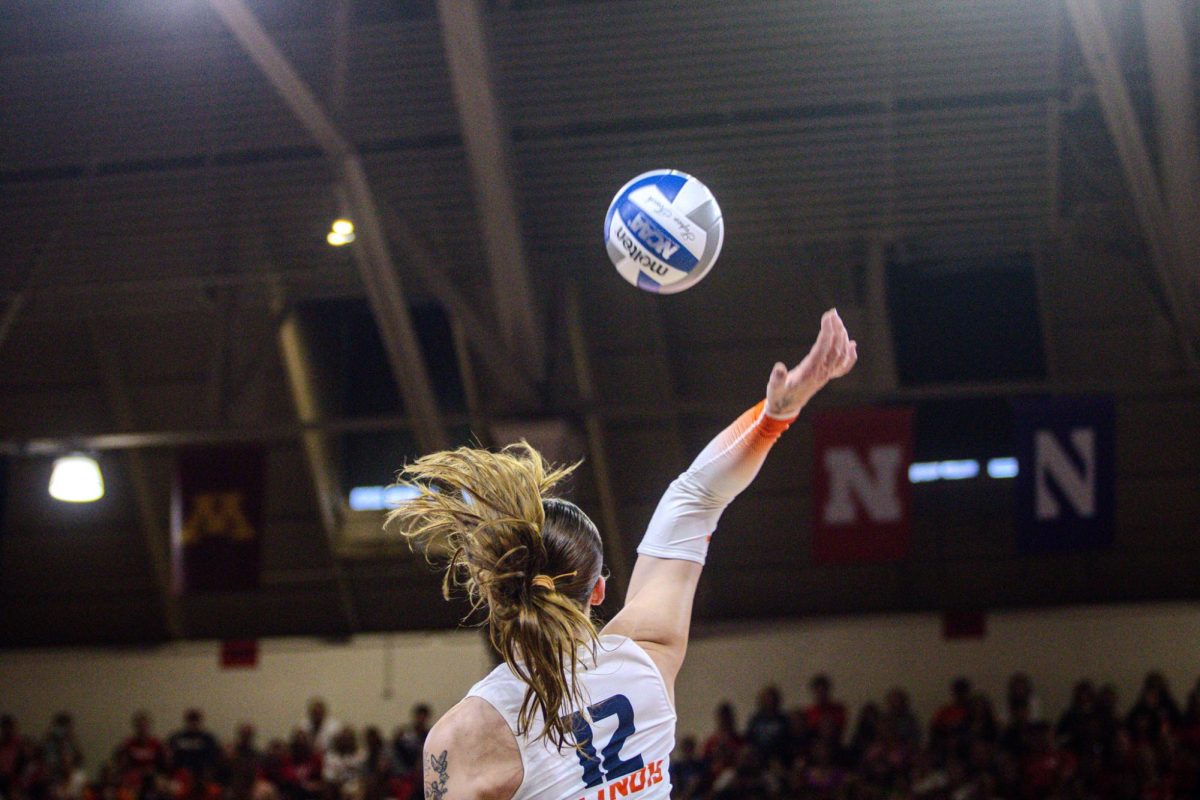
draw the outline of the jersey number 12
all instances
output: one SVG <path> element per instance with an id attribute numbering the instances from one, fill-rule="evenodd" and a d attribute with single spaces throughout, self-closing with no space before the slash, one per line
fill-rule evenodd
<path id="1" fill-rule="evenodd" d="M 617 727 L 611 738 L 598 755 L 595 747 L 591 725 L 581 712 L 574 712 L 569 718 L 577 746 L 576 752 L 584 771 L 584 780 L 586 788 L 597 786 L 603 782 L 615 780 L 643 768 L 644 762 L 640 754 L 628 759 L 621 759 L 620 751 L 627 738 L 635 732 L 634 712 L 631 703 L 625 695 L 618 694 L 590 706 L 587 710 L 592 722 L 616 715 Z"/>

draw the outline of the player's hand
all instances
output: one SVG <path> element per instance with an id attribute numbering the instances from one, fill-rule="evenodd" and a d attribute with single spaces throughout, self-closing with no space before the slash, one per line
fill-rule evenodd
<path id="1" fill-rule="evenodd" d="M 776 363 L 771 373 L 767 388 L 767 412 L 773 416 L 786 417 L 794 416 L 830 380 L 843 376 L 849 372 L 857 360 L 856 341 L 850 340 L 842 320 L 835 309 L 831 309 L 822 315 L 820 332 L 811 350 L 799 364 L 789 371 L 784 363 Z"/>

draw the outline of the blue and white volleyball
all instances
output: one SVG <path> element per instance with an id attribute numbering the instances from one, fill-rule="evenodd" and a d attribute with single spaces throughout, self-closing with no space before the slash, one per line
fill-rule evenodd
<path id="1" fill-rule="evenodd" d="M 711 270 L 720 252 L 723 241 L 723 223 L 720 209 L 710 190 L 697 179 L 680 171 L 663 169 L 643 173 L 626 184 L 615 196 L 608 210 L 605 225 L 606 250 L 620 275 L 637 288 L 656 293 L 669 294 L 682 291 L 695 285 Z"/>

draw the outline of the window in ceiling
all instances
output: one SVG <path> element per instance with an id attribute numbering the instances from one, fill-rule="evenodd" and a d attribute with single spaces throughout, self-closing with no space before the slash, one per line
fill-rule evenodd
<path id="1" fill-rule="evenodd" d="M 906 386 L 971 382 L 992 382 L 1037 380 L 1046 377 L 1032 256 L 1023 254 L 981 258 L 951 258 L 909 261 L 892 258 L 887 267 L 888 302 L 899 381 Z"/>

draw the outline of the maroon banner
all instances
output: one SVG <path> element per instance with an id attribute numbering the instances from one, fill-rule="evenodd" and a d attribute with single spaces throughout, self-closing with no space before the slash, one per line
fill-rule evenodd
<path id="1" fill-rule="evenodd" d="M 945 640 L 981 639 L 986 637 L 987 631 L 987 616 L 985 612 L 979 611 L 949 611 L 942 614 L 942 634 Z"/>
<path id="2" fill-rule="evenodd" d="M 222 642 L 220 656 L 220 666 L 224 669 L 255 668 L 258 663 L 259 651 L 258 640 L 254 639 L 244 640 L 226 640 Z"/>
<path id="3" fill-rule="evenodd" d="M 265 507 L 264 497 L 266 461 L 264 448 L 255 446 L 221 446 L 183 449 L 178 453 L 172 508 L 172 534 L 175 592 L 179 594 L 253 590 L 259 587 L 261 540 Z"/>
<path id="4" fill-rule="evenodd" d="M 897 561 L 908 556 L 911 538 L 911 488 L 907 474 L 912 458 L 913 409 L 909 408 L 861 409 L 820 414 L 814 419 L 813 522 L 813 561 L 819 564 Z"/>

